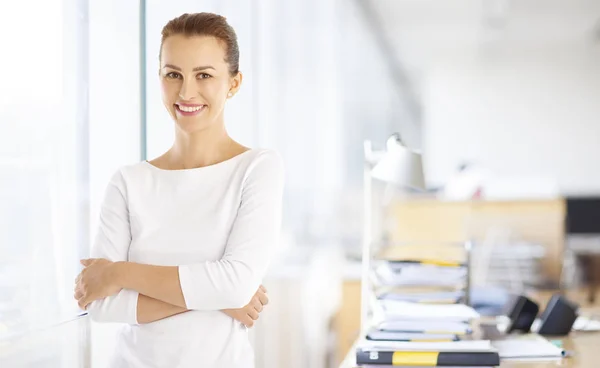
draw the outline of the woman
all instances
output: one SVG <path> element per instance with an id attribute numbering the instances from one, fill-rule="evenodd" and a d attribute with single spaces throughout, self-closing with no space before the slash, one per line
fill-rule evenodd
<path id="1" fill-rule="evenodd" d="M 265 291 L 260 285 L 278 238 L 281 214 L 283 183 L 283 167 L 281 157 L 272 150 L 250 149 L 234 141 L 226 132 L 223 113 L 226 102 L 238 92 L 242 81 L 236 35 L 223 17 L 207 13 L 183 15 L 170 21 L 163 29 L 160 57 L 160 75 L 163 102 L 175 123 L 175 140 L 172 147 L 161 157 L 122 168 L 111 179 L 101 211 L 100 227 L 93 251 L 93 259 L 81 260 L 85 267 L 76 280 L 75 297 L 82 308 L 87 309 L 95 321 L 127 323 L 120 334 L 111 368 L 118 367 L 253 367 L 253 354 L 244 324 L 250 325 L 267 302 Z"/>

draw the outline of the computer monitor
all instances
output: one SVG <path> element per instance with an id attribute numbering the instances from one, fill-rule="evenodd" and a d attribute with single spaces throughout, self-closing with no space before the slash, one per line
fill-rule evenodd
<path id="1" fill-rule="evenodd" d="M 567 214 L 566 229 L 568 234 L 600 234 L 600 196 L 598 197 L 573 197 L 567 198 Z"/>

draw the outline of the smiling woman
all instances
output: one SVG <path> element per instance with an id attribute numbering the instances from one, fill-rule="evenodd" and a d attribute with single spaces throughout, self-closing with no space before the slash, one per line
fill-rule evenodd
<path id="1" fill-rule="evenodd" d="M 160 62 L 162 66 L 160 72 L 163 103 L 179 128 L 188 133 L 204 129 L 215 123 L 219 124 L 223 119 L 223 112 L 226 99 L 233 97 L 240 87 L 242 80 L 242 75 L 236 67 L 232 69 L 227 60 L 232 58 L 226 48 L 228 43 L 214 36 L 203 34 L 192 36 L 175 32 L 177 28 L 173 26 L 163 31 L 162 49 Z M 236 58 L 234 64 L 238 63 Z"/>
<path id="2" fill-rule="evenodd" d="M 232 139 L 225 128 L 224 111 L 226 103 L 240 89 L 242 76 L 238 69 L 239 55 L 235 33 L 223 17 L 209 13 L 183 14 L 170 21 L 163 30 L 159 76 L 161 83 L 163 104 L 174 122 L 175 138 L 172 147 L 156 159 L 123 167 L 115 173 L 107 189 L 100 216 L 100 228 L 92 252 L 93 259 L 81 260 L 85 268 L 77 278 L 74 296 L 95 321 L 124 323 L 111 367 L 252 367 L 254 362 L 247 331 L 268 301 L 262 282 L 277 242 L 281 218 L 283 183 L 283 164 L 279 154 L 271 150 L 245 147 Z"/>

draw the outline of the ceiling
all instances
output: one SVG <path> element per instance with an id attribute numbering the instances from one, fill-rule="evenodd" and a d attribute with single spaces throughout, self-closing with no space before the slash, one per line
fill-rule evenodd
<path id="1" fill-rule="evenodd" d="M 568 47 L 572 45 L 588 45 L 592 47 L 600 47 L 600 0 L 366 0 L 381 26 L 380 30 L 390 47 L 405 64 L 412 65 L 424 62 L 430 57 L 434 57 L 440 53 L 472 51 L 484 47 L 531 49 Z"/>

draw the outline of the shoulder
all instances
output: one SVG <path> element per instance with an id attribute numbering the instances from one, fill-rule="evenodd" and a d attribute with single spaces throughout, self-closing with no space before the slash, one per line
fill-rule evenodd
<path id="1" fill-rule="evenodd" d="M 142 161 L 136 163 L 124 165 L 119 167 L 114 171 L 110 180 L 110 184 L 116 185 L 120 187 L 122 186 L 126 186 L 129 182 L 134 181 L 143 176 L 148 172 L 147 168 L 148 164 L 146 161 Z"/>
<path id="2" fill-rule="evenodd" d="M 281 155 L 278 151 L 271 149 L 258 148 L 256 149 L 251 149 L 249 153 L 248 168 L 253 169 L 259 167 L 269 167 L 273 169 L 280 170 L 284 170 L 284 163 Z"/>
<path id="3" fill-rule="evenodd" d="M 253 149 L 248 152 L 247 164 L 245 170 L 244 181 L 277 181 L 275 182 L 283 181 L 284 173 L 284 162 L 282 156 L 278 151 L 271 149 L 261 149 Z"/>

